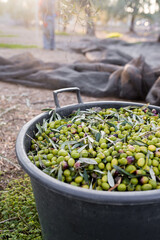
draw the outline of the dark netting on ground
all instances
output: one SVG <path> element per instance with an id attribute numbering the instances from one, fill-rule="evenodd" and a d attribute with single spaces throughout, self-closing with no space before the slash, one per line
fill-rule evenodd
<path id="1" fill-rule="evenodd" d="M 82 94 L 95 97 L 116 97 L 131 100 L 145 100 L 151 104 L 160 105 L 160 78 L 158 79 L 160 75 L 160 64 L 158 67 L 158 61 L 160 60 L 159 49 L 150 56 L 150 62 L 146 61 L 146 57 L 138 54 L 134 58 L 133 54 L 129 54 L 123 50 L 123 48 L 134 47 L 136 53 L 136 47 L 140 48 L 140 42 L 138 45 L 125 43 L 124 41 L 112 39 L 100 40 L 95 39 L 93 40 L 85 40 L 79 43 L 74 44 L 71 48 L 75 51 L 85 55 L 87 59 L 86 62 L 80 63 L 74 63 L 69 65 L 63 64 L 59 64 L 54 62 L 50 63 L 45 63 L 35 58 L 30 53 L 15 56 L 9 59 L 6 59 L 0 56 L 0 81 L 22 84 L 31 87 L 36 87 L 50 89 L 56 89 L 75 86 L 81 89 Z M 149 46 L 151 51 L 158 47 L 157 43 L 143 43 L 146 50 L 146 44 Z M 155 61 L 157 61 L 155 67 L 153 67 Z"/>

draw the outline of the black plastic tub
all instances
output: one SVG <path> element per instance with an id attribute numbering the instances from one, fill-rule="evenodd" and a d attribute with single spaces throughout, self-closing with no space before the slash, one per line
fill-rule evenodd
<path id="1" fill-rule="evenodd" d="M 33 119 L 26 124 L 24 126 L 19 133 L 16 144 L 16 151 L 17 157 L 21 166 L 28 174 L 30 176 L 42 230 L 44 240 L 132 240 L 152 240 L 150 239 L 159 240 L 160 238 L 160 190 L 154 190 L 139 192 L 108 192 L 91 190 L 79 188 L 66 183 L 61 182 L 47 175 L 40 170 L 28 159 L 27 154 L 28 150 L 30 149 L 31 141 L 27 134 L 33 137 L 33 133 L 36 129 L 36 123 L 40 122 L 41 124 L 43 119 L 48 117 L 48 113 L 43 113 Z M 76 109 L 87 109 L 93 107 L 100 107 L 104 108 L 111 107 L 117 108 L 132 105 L 142 106 L 142 104 L 129 102 L 115 102 L 111 101 L 107 102 L 100 102 L 84 103 L 81 101 L 79 89 L 75 88 L 69 89 L 62 89 L 54 92 L 55 103 L 57 107 L 57 111 L 61 116 L 66 116 Z M 72 91 L 77 90 L 78 104 L 67 106 L 60 108 L 57 97 L 57 93 L 65 91 Z M 155 106 L 150 106 L 151 109 L 154 108 L 160 112 L 160 108 Z"/>

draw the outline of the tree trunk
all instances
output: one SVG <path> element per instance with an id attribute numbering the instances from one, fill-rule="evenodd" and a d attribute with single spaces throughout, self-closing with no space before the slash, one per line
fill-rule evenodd
<path id="1" fill-rule="evenodd" d="M 92 17 L 91 6 L 89 2 L 86 6 L 85 10 L 86 16 L 86 34 L 90 36 L 94 36 L 95 34 L 95 27 Z"/>
<path id="2" fill-rule="evenodd" d="M 93 22 L 87 22 L 87 25 L 86 34 L 90 36 L 95 36 L 95 27 Z"/>
<path id="3" fill-rule="evenodd" d="M 135 32 L 134 28 L 135 22 L 135 14 L 132 14 L 131 17 L 131 21 L 129 29 L 130 32 Z"/>
<path id="4" fill-rule="evenodd" d="M 64 23 L 63 28 L 63 32 L 65 32 L 66 34 L 67 28 L 67 24 Z"/>

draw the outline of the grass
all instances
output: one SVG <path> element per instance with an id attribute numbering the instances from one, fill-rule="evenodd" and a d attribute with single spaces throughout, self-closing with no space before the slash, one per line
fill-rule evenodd
<path id="1" fill-rule="evenodd" d="M 35 45 L 28 45 L 14 44 L 0 43 L 0 48 L 4 48 L 15 49 L 25 49 L 28 48 L 26 49 L 31 48 L 39 48 Z"/>
<path id="2" fill-rule="evenodd" d="M 0 215 L 0 239 L 7 240 L 18 240 L 22 239 L 31 240 L 42 240 L 41 234 L 41 230 L 40 226 L 34 198 L 32 191 L 31 184 L 28 176 L 25 175 L 24 178 L 13 180 L 9 183 L 8 187 L 5 190 L 1 192 L 0 199 L 0 210 L 1 208 Z"/>
<path id="3" fill-rule="evenodd" d="M 1 34 L 0 32 L 0 38 L 6 37 L 6 38 L 19 37 L 17 35 L 5 34 Z"/>
<path id="4" fill-rule="evenodd" d="M 57 35 L 64 36 L 70 36 L 70 34 L 66 32 L 57 32 L 56 30 L 55 34 Z"/>

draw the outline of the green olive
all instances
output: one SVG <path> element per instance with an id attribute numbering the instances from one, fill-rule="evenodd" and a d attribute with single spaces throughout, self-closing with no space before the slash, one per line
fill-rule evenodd
<path id="1" fill-rule="evenodd" d="M 77 183 L 81 183 L 83 181 L 83 177 L 81 176 L 77 176 L 75 179 L 76 184 Z"/>
<path id="2" fill-rule="evenodd" d="M 31 162 L 43 171 L 57 179 L 61 176 L 61 181 L 69 184 L 87 189 L 91 188 L 96 190 L 107 191 L 111 188 L 109 182 L 109 171 L 117 184 L 117 179 L 121 179 L 121 183 L 113 191 L 143 191 L 155 189 L 160 189 L 160 181 L 159 183 L 160 172 L 160 117 L 156 109 L 151 110 L 146 106 L 141 106 L 133 107 L 129 106 L 117 109 L 112 107 L 104 109 L 96 108 L 81 110 L 76 110 L 67 117 L 63 118 L 55 115 L 56 120 L 51 119 L 43 120 L 43 125 L 38 130 L 30 143 L 31 147 L 27 155 Z M 155 173 L 156 179 L 150 179 Z M 154 174 L 150 171 L 153 170 Z"/>
<path id="3" fill-rule="evenodd" d="M 63 157 L 68 156 L 68 152 L 66 150 L 62 149 L 58 151 L 58 156 L 65 156 Z"/>
<path id="4" fill-rule="evenodd" d="M 126 185 L 122 183 L 120 184 L 119 184 L 117 188 L 119 192 L 120 191 L 126 191 Z"/>
<path id="5" fill-rule="evenodd" d="M 74 149 L 71 153 L 71 157 L 75 159 L 78 159 L 80 156 L 80 154 L 75 150 Z"/>
<path id="6" fill-rule="evenodd" d="M 148 148 L 148 150 L 153 152 L 156 151 L 156 146 L 152 145 L 149 145 Z"/>
<path id="7" fill-rule="evenodd" d="M 68 165 L 71 167 L 73 167 L 75 163 L 75 160 L 72 158 L 71 157 L 68 161 Z"/>
<path id="8" fill-rule="evenodd" d="M 144 191 L 153 189 L 152 188 L 152 185 L 150 184 L 146 184 L 142 185 L 142 188 L 140 188 Z"/>
<path id="9" fill-rule="evenodd" d="M 64 170 L 63 174 L 65 174 L 63 175 L 67 177 L 70 176 L 71 172 L 70 174 L 70 170 L 66 169 L 67 170 Z"/>
<path id="10" fill-rule="evenodd" d="M 102 189 L 104 190 L 108 190 L 110 187 L 108 183 L 104 182 L 102 182 Z"/>

